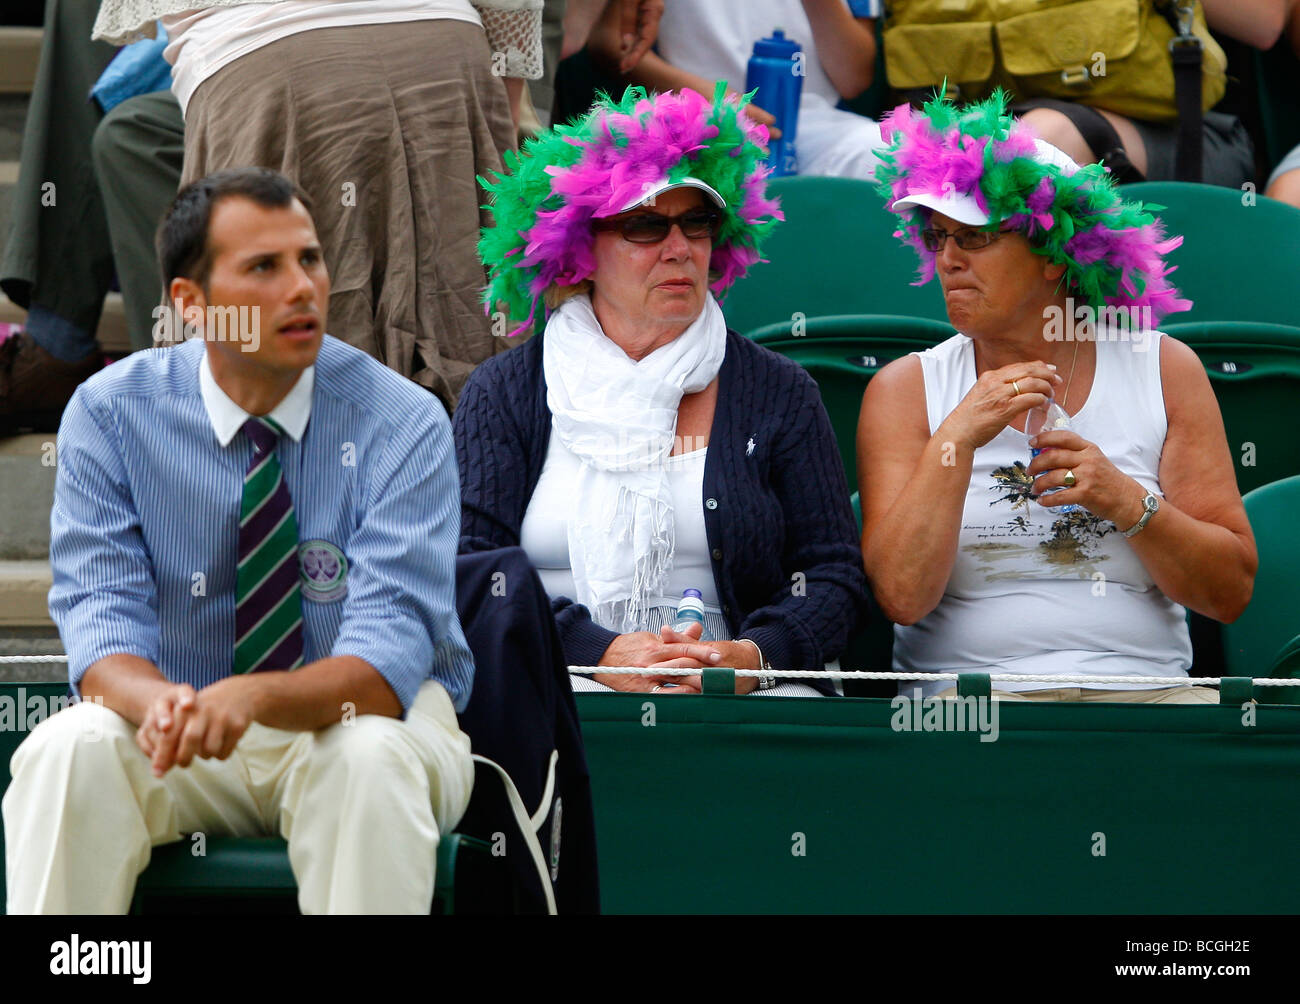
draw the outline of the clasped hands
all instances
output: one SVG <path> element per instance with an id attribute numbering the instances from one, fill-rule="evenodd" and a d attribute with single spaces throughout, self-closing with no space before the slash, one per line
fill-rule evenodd
<path id="1" fill-rule="evenodd" d="M 160 777 L 174 766 L 187 767 L 195 757 L 226 759 L 257 716 L 260 684 L 256 674 L 228 677 L 197 691 L 187 684 L 166 684 L 148 704 L 145 716 L 136 732 L 136 744 L 150 758 L 154 776 Z"/>
<path id="2" fill-rule="evenodd" d="M 617 636 L 604 653 L 599 663 L 603 666 L 644 667 L 651 672 L 644 674 L 593 674 L 593 679 L 616 690 L 628 692 L 654 692 L 666 695 L 702 693 L 702 677 L 697 674 L 681 676 L 659 674 L 653 670 L 715 667 L 720 666 L 758 670 L 759 666 L 757 647 L 745 641 L 699 641 L 703 627 L 694 623 L 684 632 L 676 632 L 666 625 L 658 632 L 635 632 Z M 745 694 L 755 689 L 758 683 L 757 677 L 736 677 L 736 693 Z"/>

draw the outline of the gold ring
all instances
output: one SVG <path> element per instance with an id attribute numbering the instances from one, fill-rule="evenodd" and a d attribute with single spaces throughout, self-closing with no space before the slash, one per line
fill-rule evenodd
<path id="1" fill-rule="evenodd" d="M 1073 471 L 1073 470 L 1068 469 L 1063 479 L 1063 483 L 1068 488 L 1074 487 L 1077 483 L 1077 479 Z"/>
<path id="2" fill-rule="evenodd" d="M 654 693 L 660 692 L 663 689 L 661 685 L 657 685 L 653 687 L 651 692 Z"/>
<path id="3" fill-rule="evenodd" d="M 1022 393 L 1018 385 L 1017 381 L 1013 379 L 1012 381 L 1012 385 L 1015 395 L 1018 396 Z"/>

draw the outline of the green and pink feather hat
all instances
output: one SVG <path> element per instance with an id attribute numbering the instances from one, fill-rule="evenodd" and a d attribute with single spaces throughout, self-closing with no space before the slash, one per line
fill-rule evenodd
<path id="1" fill-rule="evenodd" d="M 520 154 L 506 153 L 506 171 L 478 181 L 494 196 L 487 208 L 496 224 L 483 230 L 477 250 L 490 275 L 483 299 L 487 310 L 504 309 L 512 319 L 524 321 L 511 334 L 527 329 L 550 286 L 572 286 L 592 276 L 595 268 L 592 221 L 627 211 L 655 191 L 690 180 L 703 182 L 725 202 L 721 227 L 711 255 L 712 290 L 719 296 L 759 260 L 762 241 L 782 216 L 778 202 L 766 195 L 768 131 L 743 113 L 749 97 L 728 96 L 724 82 L 719 82 L 712 101 L 689 89 L 650 95 L 641 87 L 629 87 L 620 101 L 601 94 L 587 115 L 545 131 L 525 143 Z"/>
<path id="2" fill-rule="evenodd" d="M 902 221 L 896 235 L 916 250 L 920 260 L 918 286 L 934 276 L 935 256 L 923 247 L 921 232 L 936 209 L 960 223 L 990 229 L 1015 229 L 1025 234 L 1036 252 L 1065 267 L 1069 290 L 1095 307 L 1149 307 L 1154 320 L 1192 306 L 1166 278 L 1174 269 L 1162 257 L 1182 243 L 1182 237 L 1166 237 L 1162 224 L 1150 211 L 1162 208 L 1124 199 L 1102 165 L 1079 166 L 1060 151 L 1036 137 L 1031 128 L 1007 113 L 1005 93 L 998 91 L 984 101 L 960 107 L 938 96 L 918 110 L 902 104 L 881 119 L 882 134 L 887 144 L 876 173 L 878 189 Z"/>

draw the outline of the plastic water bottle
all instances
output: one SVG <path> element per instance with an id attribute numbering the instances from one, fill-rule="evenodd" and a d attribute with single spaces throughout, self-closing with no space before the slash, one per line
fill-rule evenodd
<path id="1" fill-rule="evenodd" d="M 756 40 L 747 68 L 745 92 L 757 90 L 754 102 L 776 118 L 775 124 L 782 132 L 781 138 L 770 141 L 768 162 L 773 168 L 772 177 L 798 174 L 796 142 L 797 125 L 803 78 L 802 50 L 799 43 L 786 38 L 782 29 L 776 28 L 771 37 Z"/>
<path id="2" fill-rule="evenodd" d="M 691 624 L 698 624 L 701 629 L 701 640 L 705 640 L 704 629 L 704 609 L 701 590 L 689 588 L 684 590 L 682 598 L 679 602 L 672 627 L 673 631 L 683 633 Z"/>
<path id="3" fill-rule="evenodd" d="M 1041 432 L 1045 432 L 1071 428 L 1070 418 L 1063 408 L 1050 398 L 1046 403 L 1027 412 L 1025 432 L 1028 438 L 1033 438 Z M 1055 513 L 1068 513 L 1079 509 L 1079 505 L 1071 504 L 1057 507 L 1048 507 L 1049 511 Z M 1031 460 L 1039 455 L 1044 450 L 1030 446 Z M 1054 487 L 1043 492 L 1044 496 L 1066 489 L 1059 487 Z"/>

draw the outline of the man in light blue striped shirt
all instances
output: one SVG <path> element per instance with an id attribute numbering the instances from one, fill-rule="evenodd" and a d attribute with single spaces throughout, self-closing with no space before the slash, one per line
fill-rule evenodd
<path id="1" fill-rule="evenodd" d="M 50 607 L 69 655 L 70 683 L 84 700 L 38 726 L 13 758 L 14 780 L 4 800 L 10 912 L 125 912 L 152 846 L 198 831 L 214 835 L 284 834 L 305 912 L 429 912 L 438 834 L 455 825 L 468 802 L 474 770 L 456 715 L 468 702 L 474 665 L 455 611 L 455 567 L 460 500 L 450 422 L 437 398 L 324 332 L 329 280 L 305 199 L 284 177 L 262 169 L 240 169 L 205 178 L 180 192 L 159 233 L 159 256 L 182 317 L 206 337 L 138 354 L 82 384 L 63 417 L 52 522 Z"/>

